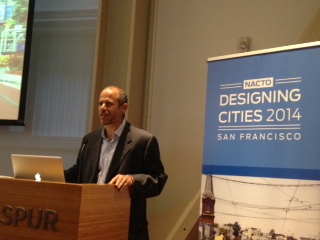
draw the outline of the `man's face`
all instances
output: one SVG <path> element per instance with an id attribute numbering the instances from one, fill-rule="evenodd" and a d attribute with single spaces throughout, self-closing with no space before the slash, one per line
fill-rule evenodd
<path id="1" fill-rule="evenodd" d="M 100 120 L 103 125 L 108 125 L 113 124 L 117 125 L 122 123 L 123 119 L 123 114 L 126 112 L 128 105 L 126 104 L 119 106 L 119 94 L 118 89 L 112 88 L 107 88 L 102 91 L 100 95 L 99 102 L 99 112 Z"/>

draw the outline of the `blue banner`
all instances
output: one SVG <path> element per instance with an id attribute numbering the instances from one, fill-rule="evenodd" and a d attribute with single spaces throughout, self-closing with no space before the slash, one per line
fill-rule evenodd
<path id="1" fill-rule="evenodd" d="M 318 124 L 320 117 L 320 46 L 314 46 L 303 48 L 295 48 L 283 51 L 278 51 L 255 55 L 246 55 L 242 57 L 220 59 L 208 62 L 208 77 L 206 111 L 205 135 L 203 163 L 203 174 L 208 174 L 281 178 L 315 180 L 320 180 L 320 128 Z"/>

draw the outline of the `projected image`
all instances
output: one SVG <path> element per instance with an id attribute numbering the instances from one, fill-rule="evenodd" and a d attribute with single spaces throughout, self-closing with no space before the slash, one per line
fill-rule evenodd
<path id="1" fill-rule="evenodd" d="M 23 77 L 23 70 L 26 46 L 29 5 L 29 0 L 0 0 L 0 120 L 18 120 L 19 116 L 20 100 Z"/>

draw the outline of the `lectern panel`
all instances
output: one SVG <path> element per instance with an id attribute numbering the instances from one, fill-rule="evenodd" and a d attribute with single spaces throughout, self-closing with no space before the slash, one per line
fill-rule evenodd
<path id="1" fill-rule="evenodd" d="M 72 184 L 45 182 L 38 182 L 23 180 L 4 178 L 0 178 L 0 240 L 25 239 L 33 239 L 49 240 L 64 239 L 68 240 L 79 239 L 86 239 L 90 240 L 95 239 L 128 239 L 130 204 L 130 198 L 128 190 L 118 191 L 112 186 L 108 185 L 86 184 Z"/>

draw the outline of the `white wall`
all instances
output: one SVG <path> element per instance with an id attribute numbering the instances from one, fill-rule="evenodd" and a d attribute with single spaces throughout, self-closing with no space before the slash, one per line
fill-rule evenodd
<path id="1" fill-rule="evenodd" d="M 194 206 L 190 207 L 198 193 L 200 185 L 204 131 L 207 70 L 207 58 L 217 56 L 237 53 L 237 39 L 244 36 L 252 38 L 252 50 L 262 49 L 294 44 L 296 43 L 305 30 L 320 6 L 320 1 L 316 0 L 221 0 L 203 0 L 199 1 L 191 0 L 159 0 L 157 5 L 156 26 L 154 34 L 155 38 L 153 69 L 154 73 L 152 77 L 153 87 L 151 118 L 151 130 L 159 139 L 163 161 L 169 176 L 167 185 L 162 195 L 149 201 L 150 224 L 152 239 L 184 239 L 194 223 L 199 212 L 200 199 Z M 195 206 L 198 211 L 193 211 Z"/>

